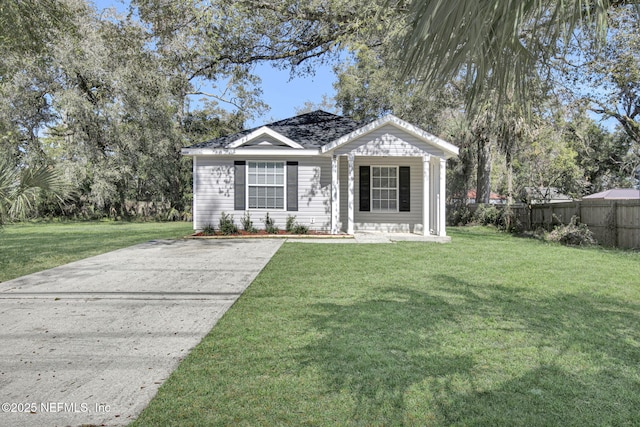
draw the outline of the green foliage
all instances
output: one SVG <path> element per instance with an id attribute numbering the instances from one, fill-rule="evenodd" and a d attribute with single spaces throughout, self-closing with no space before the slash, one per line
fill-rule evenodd
<path id="1" fill-rule="evenodd" d="M 492 225 L 500 228 L 503 224 L 502 217 L 502 211 L 494 206 L 490 205 L 480 204 L 474 213 L 473 220 L 477 223 L 481 225 Z"/>
<path id="2" fill-rule="evenodd" d="M 268 212 L 267 212 L 264 219 L 263 220 L 264 226 L 265 224 L 265 229 L 268 234 L 278 234 L 279 230 L 277 226 L 275 224 L 275 220 L 271 217 L 270 216 Z"/>
<path id="3" fill-rule="evenodd" d="M 287 233 L 296 234 L 307 234 L 309 230 L 307 226 L 300 224 L 296 221 L 296 216 L 289 215 L 286 222 L 286 226 L 285 229 Z"/>
<path id="4" fill-rule="evenodd" d="M 74 20 L 76 14 L 87 13 L 85 2 L 76 2 L 68 0 L 23 0 L 3 2 L 0 8 L 0 55 L 4 59 L 0 65 L 0 77 L 9 75 L 19 70 L 14 61 L 16 57 L 27 56 L 38 57 L 50 54 L 50 50 L 61 35 L 65 33 L 73 33 L 76 29 L 77 24 Z"/>
<path id="5" fill-rule="evenodd" d="M 47 195 L 56 198 L 59 203 L 63 203 L 69 192 L 68 184 L 57 170 L 49 166 L 43 166 L 35 168 L 22 168 L 12 165 L 7 158 L 0 158 L 0 226 L 9 220 L 23 220 L 36 210 L 37 202 Z"/>
<path id="6" fill-rule="evenodd" d="M 287 218 L 286 222 L 285 229 L 287 232 L 291 232 L 295 225 L 296 221 L 296 216 L 290 215 Z"/>
<path id="7" fill-rule="evenodd" d="M 457 2 L 442 0 L 412 0 L 409 5 L 409 30 L 398 45 L 398 58 L 404 69 L 405 81 L 411 78 L 420 78 L 429 90 L 437 90 L 463 74 L 467 76 L 467 86 L 471 87 L 469 106 L 495 89 L 498 98 L 496 109 L 502 108 L 505 95 L 513 92 L 518 103 L 529 105 L 530 83 L 538 78 L 539 63 L 547 64 L 549 58 L 562 56 L 564 43 L 572 37 L 576 28 L 588 26 L 583 24 L 593 24 L 594 33 L 599 41 L 603 41 L 608 9 L 613 2 L 606 0 L 580 0 L 556 2 L 543 2 L 535 0 L 486 2 L 473 0 Z"/>
<path id="8" fill-rule="evenodd" d="M 244 231 L 251 233 L 255 233 L 257 230 L 254 226 L 250 216 L 250 212 L 246 211 L 241 219 L 241 224 Z"/>
<path id="9" fill-rule="evenodd" d="M 640 103 L 640 29 L 640 10 L 638 5 L 623 4 L 609 11 L 607 15 L 609 25 L 606 29 L 606 43 L 590 38 L 591 28 L 585 28 L 574 43 L 567 46 L 569 54 L 567 60 L 559 61 L 554 65 L 562 72 L 556 74 L 561 78 L 559 82 L 571 97 L 605 119 L 611 118 L 617 121 L 622 129 L 636 144 L 640 144 L 640 111 L 637 107 Z"/>
<path id="10" fill-rule="evenodd" d="M 292 233 L 301 235 L 306 234 L 309 232 L 309 227 L 305 225 L 297 223 L 292 230 Z"/>
<path id="11" fill-rule="evenodd" d="M 447 214 L 448 218 L 447 221 L 448 225 L 457 226 L 463 226 L 468 224 L 472 222 L 474 213 L 470 210 L 466 204 L 464 204 L 457 206 L 449 206 L 447 210 Z"/>
<path id="12" fill-rule="evenodd" d="M 233 218 L 233 215 L 227 214 L 223 211 L 220 216 L 218 230 L 224 235 L 237 234 L 238 230 Z"/>
<path id="13" fill-rule="evenodd" d="M 212 224 L 208 224 L 203 228 L 202 233 L 205 236 L 212 236 L 216 234 L 215 229 L 215 228 Z"/>
<path id="14" fill-rule="evenodd" d="M 466 205 L 451 209 L 448 218 L 449 224 L 456 226 L 474 225 L 493 226 L 500 230 L 510 232 L 517 233 L 522 231 L 522 224 L 519 222 L 510 206 L 504 205 L 499 206 L 494 205 L 480 204 L 473 210 L 469 209 Z"/>
<path id="15" fill-rule="evenodd" d="M 545 240 L 571 246 L 587 246 L 596 245 L 597 243 L 587 225 L 579 222 L 577 217 L 573 216 L 569 224 L 556 226 L 552 231 L 545 235 Z"/>
<path id="16" fill-rule="evenodd" d="M 474 185 L 473 171 L 479 171 L 474 184 L 486 190 L 503 184 L 488 185 L 493 164 L 487 161 L 499 147 L 514 170 L 515 187 L 536 185 L 555 186 L 577 193 L 588 187 L 624 181 L 621 176 L 638 165 L 637 140 L 594 143 L 583 150 L 576 144 L 567 145 L 557 139 L 558 123 L 549 124 L 556 134 L 540 132 L 529 139 L 521 139 L 522 110 L 515 111 L 519 87 L 530 82 L 528 101 L 536 105 L 534 128 L 549 120 L 554 101 L 540 100 L 537 92 L 547 92 L 538 81 L 504 79 L 503 66 L 520 76 L 522 61 L 534 62 L 556 49 L 552 41 L 581 21 L 600 23 L 609 3 L 576 1 L 554 5 L 527 0 L 521 4 L 472 2 L 413 1 L 406 5 L 346 0 L 299 2 L 214 1 L 205 8 L 200 2 L 131 1 L 128 17 L 105 11 L 98 15 L 92 5 L 81 0 L 8 1 L 0 9 L 0 114 L 0 158 L 11 158 L 11 163 L 34 170 L 46 164 L 64 172 L 78 194 L 63 210 L 46 197 L 34 203 L 38 213 L 82 218 L 179 217 L 189 213 L 192 172 L 191 159 L 180 156 L 181 147 L 241 130 L 246 120 L 264 111 L 259 78 L 251 73 L 256 61 L 269 61 L 296 74 L 312 72 L 317 61 L 332 61 L 343 48 L 351 52 L 338 69 L 337 107 L 357 119 L 371 119 L 390 112 L 462 147 L 459 164 L 452 165 L 456 172 L 448 183 L 465 191 Z M 608 49 L 588 54 L 605 60 L 592 63 L 593 81 L 604 80 L 623 107 L 617 110 L 635 113 L 633 100 L 637 98 L 637 22 L 627 19 L 626 8 L 618 7 L 621 18 L 613 16 Z M 467 129 L 451 133 L 450 121 L 463 114 Z M 459 78 L 466 62 L 471 61 L 472 86 Z M 629 136 L 637 126 L 631 113 L 625 115 L 632 119 L 620 121 Z M 407 67 L 419 73 L 402 75 L 398 54 L 409 60 Z M 594 5 L 594 14 L 585 17 L 580 6 Z M 475 97 L 476 109 L 464 111 L 464 103 Z M 425 81 L 444 79 L 437 87 L 421 84 Z M 609 103 L 597 105 L 608 114 L 614 111 Z M 499 109 L 514 115 L 500 122 Z M 149 213 L 140 213 L 139 205 L 154 206 Z M 421 49 L 434 56 L 421 62 Z M 474 96 L 478 88 L 486 88 L 485 96 Z M 589 183 L 578 182 L 584 169 Z M 537 27 L 539 18 L 554 18 Z M 541 148 L 528 143 L 543 139 Z M 467 25 L 470 16 L 478 25 Z M 518 37 L 505 38 L 514 30 Z M 538 37 L 543 26 L 546 38 Z M 452 35 L 451 28 L 464 29 Z"/>

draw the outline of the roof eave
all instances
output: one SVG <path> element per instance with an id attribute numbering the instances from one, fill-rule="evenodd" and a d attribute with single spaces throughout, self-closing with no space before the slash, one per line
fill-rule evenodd
<path id="1" fill-rule="evenodd" d="M 191 157 L 198 156 L 214 156 L 218 157 L 237 156 L 278 156 L 297 157 L 316 156 L 320 154 L 320 149 L 274 148 L 275 149 L 267 148 L 230 148 L 184 148 L 180 151 L 182 155 Z"/>

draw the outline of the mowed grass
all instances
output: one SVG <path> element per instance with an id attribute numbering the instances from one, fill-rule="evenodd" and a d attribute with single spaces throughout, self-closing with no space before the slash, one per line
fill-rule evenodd
<path id="1" fill-rule="evenodd" d="M 640 424 L 640 253 L 563 247 L 515 237 L 480 228 L 450 229 L 454 242 L 448 245 L 413 243 L 370 245 L 285 243 L 245 293 L 173 373 L 134 425 L 146 426 L 259 425 L 367 426 L 434 425 L 551 426 L 636 425 Z"/>
<path id="2" fill-rule="evenodd" d="M 142 223 L 114 222 L 70 222 L 68 223 L 26 223 L 4 226 L 0 231 L 0 282 L 106 252 L 155 239 L 184 237 L 192 232 L 192 224 L 184 222 Z"/>

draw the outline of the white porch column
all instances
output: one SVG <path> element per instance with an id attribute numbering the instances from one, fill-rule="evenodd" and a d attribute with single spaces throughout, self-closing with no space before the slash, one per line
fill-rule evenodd
<path id="1" fill-rule="evenodd" d="M 193 156 L 193 171 L 192 169 L 193 182 L 192 193 L 193 191 L 192 204 L 192 215 L 193 229 L 196 230 L 198 225 L 197 218 L 197 197 L 198 183 L 197 156 Z"/>
<path id="2" fill-rule="evenodd" d="M 440 157 L 439 188 L 439 214 L 438 235 L 443 237 L 446 236 L 446 159 Z"/>
<path id="3" fill-rule="evenodd" d="M 348 155 L 348 222 L 347 233 L 351 235 L 354 234 L 354 200 L 355 196 L 354 185 L 354 175 L 355 177 L 354 168 L 354 154 L 350 153 Z"/>
<path id="4" fill-rule="evenodd" d="M 338 234 L 339 232 L 338 224 L 339 220 L 339 185 L 338 156 L 334 155 L 332 157 L 332 181 L 331 204 L 331 234 Z"/>
<path id="5" fill-rule="evenodd" d="M 423 235 L 426 236 L 430 235 L 430 220 L 429 216 L 430 206 L 430 175 L 429 177 L 430 169 L 430 164 L 431 156 L 428 154 L 423 156 Z"/>

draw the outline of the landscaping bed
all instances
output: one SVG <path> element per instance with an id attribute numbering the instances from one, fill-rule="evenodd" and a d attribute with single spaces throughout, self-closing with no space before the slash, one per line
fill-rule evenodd
<path id="1" fill-rule="evenodd" d="M 240 230 L 232 234 L 227 234 L 217 231 L 212 233 L 208 233 L 201 231 L 192 234 L 187 238 L 207 238 L 211 239 L 222 238 L 289 238 L 327 238 L 332 239 L 353 238 L 353 235 L 341 234 L 336 235 L 318 231 L 308 231 L 304 234 L 295 234 L 284 230 L 280 230 L 274 233 L 269 233 L 265 230 L 258 230 L 254 232 L 249 232 L 242 230 Z"/>

